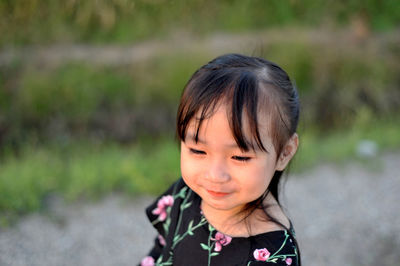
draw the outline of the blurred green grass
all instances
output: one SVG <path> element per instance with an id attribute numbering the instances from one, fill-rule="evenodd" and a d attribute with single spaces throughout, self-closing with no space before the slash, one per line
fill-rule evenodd
<path id="1" fill-rule="evenodd" d="M 64 146 L 50 144 L 37 146 L 33 145 L 24 145 L 17 155 L 11 151 L 3 158 L 0 168 L 0 213 L 6 217 L 11 217 L 42 209 L 46 197 L 52 194 L 58 194 L 68 201 L 83 200 L 92 200 L 111 192 L 116 191 L 134 196 L 145 193 L 158 194 L 169 184 L 179 176 L 179 153 L 178 146 L 170 141 L 161 141 L 143 146 L 143 144 L 124 146 L 112 143 L 102 144 L 91 143 L 86 140 L 81 142 L 77 141 Z"/>

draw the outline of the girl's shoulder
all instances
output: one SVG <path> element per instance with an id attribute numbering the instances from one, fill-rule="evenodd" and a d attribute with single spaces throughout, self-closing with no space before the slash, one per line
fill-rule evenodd
<path id="1" fill-rule="evenodd" d="M 279 226 L 271 228 L 269 226 L 267 231 L 262 230 L 258 230 L 258 233 L 252 230 L 254 234 L 250 236 L 233 236 L 225 235 L 210 224 L 209 224 L 207 232 L 209 232 L 207 242 L 214 246 L 214 251 L 212 260 L 216 263 L 211 265 L 221 265 L 225 262 L 230 262 L 225 265 L 291 265 L 295 266 L 299 265 L 298 259 L 299 257 L 297 243 L 293 226 L 289 218 L 288 221 L 287 230 Z M 222 252 L 216 253 L 215 247 L 222 248 Z M 253 225 L 258 227 L 262 227 L 260 223 L 254 224 Z"/>
<path id="2" fill-rule="evenodd" d="M 253 236 L 246 239 L 246 240 L 251 242 L 251 252 L 250 252 L 247 265 L 298 265 L 298 251 L 293 228 L 291 226 L 290 230 L 282 230 L 272 231 Z"/>

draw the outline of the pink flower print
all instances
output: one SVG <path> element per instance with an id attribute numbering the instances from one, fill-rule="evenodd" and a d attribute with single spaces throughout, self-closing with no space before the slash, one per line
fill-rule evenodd
<path id="1" fill-rule="evenodd" d="M 154 260 L 154 258 L 150 256 L 148 256 L 144 257 L 141 261 L 141 264 L 139 265 L 144 266 L 153 266 L 155 265 Z"/>
<path id="2" fill-rule="evenodd" d="M 261 249 L 257 249 L 253 252 L 254 258 L 258 261 L 267 261 L 270 255 L 270 252 L 265 248 Z"/>
<path id="3" fill-rule="evenodd" d="M 231 242 L 232 238 L 229 236 L 223 234 L 219 232 L 217 232 L 215 236 L 215 238 L 212 238 L 210 239 L 216 241 L 214 250 L 218 252 L 221 251 L 222 247 L 227 245 Z"/>
<path id="4" fill-rule="evenodd" d="M 160 220 L 158 221 L 163 221 L 166 219 L 167 215 L 166 208 L 173 205 L 174 200 L 172 196 L 170 195 L 165 195 L 167 196 L 163 196 L 157 203 L 157 208 L 152 211 L 153 214 L 158 215 L 159 215 L 158 219 Z"/>
<path id="5" fill-rule="evenodd" d="M 285 261 L 287 265 L 291 265 L 292 263 L 292 259 L 291 258 L 287 258 Z"/>
<path id="6" fill-rule="evenodd" d="M 163 236 L 162 235 L 158 235 L 158 239 L 160 244 L 163 246 L 167 245 L 166 244 L 166 242 Z"/>

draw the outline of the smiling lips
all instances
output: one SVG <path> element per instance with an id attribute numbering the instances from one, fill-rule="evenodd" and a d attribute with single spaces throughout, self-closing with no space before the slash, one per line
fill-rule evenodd
<path id="1" fill-rule="evenodd" d="M 214 197 L 223 197 L 228 195 L 231 193 L 219 192 L 214 191 L 210 190 L 207 190 L 208 193 Z"/>

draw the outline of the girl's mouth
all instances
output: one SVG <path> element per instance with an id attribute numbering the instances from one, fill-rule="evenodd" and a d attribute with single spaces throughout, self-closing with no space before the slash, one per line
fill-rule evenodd
<path id="1" fill-rule="evenodd" d="M 223 197 L 228 195 L 231 193 L 221 192 L 220 192 L 209 190 L 206 191 L 212 196 L 215 197 Z"/>

